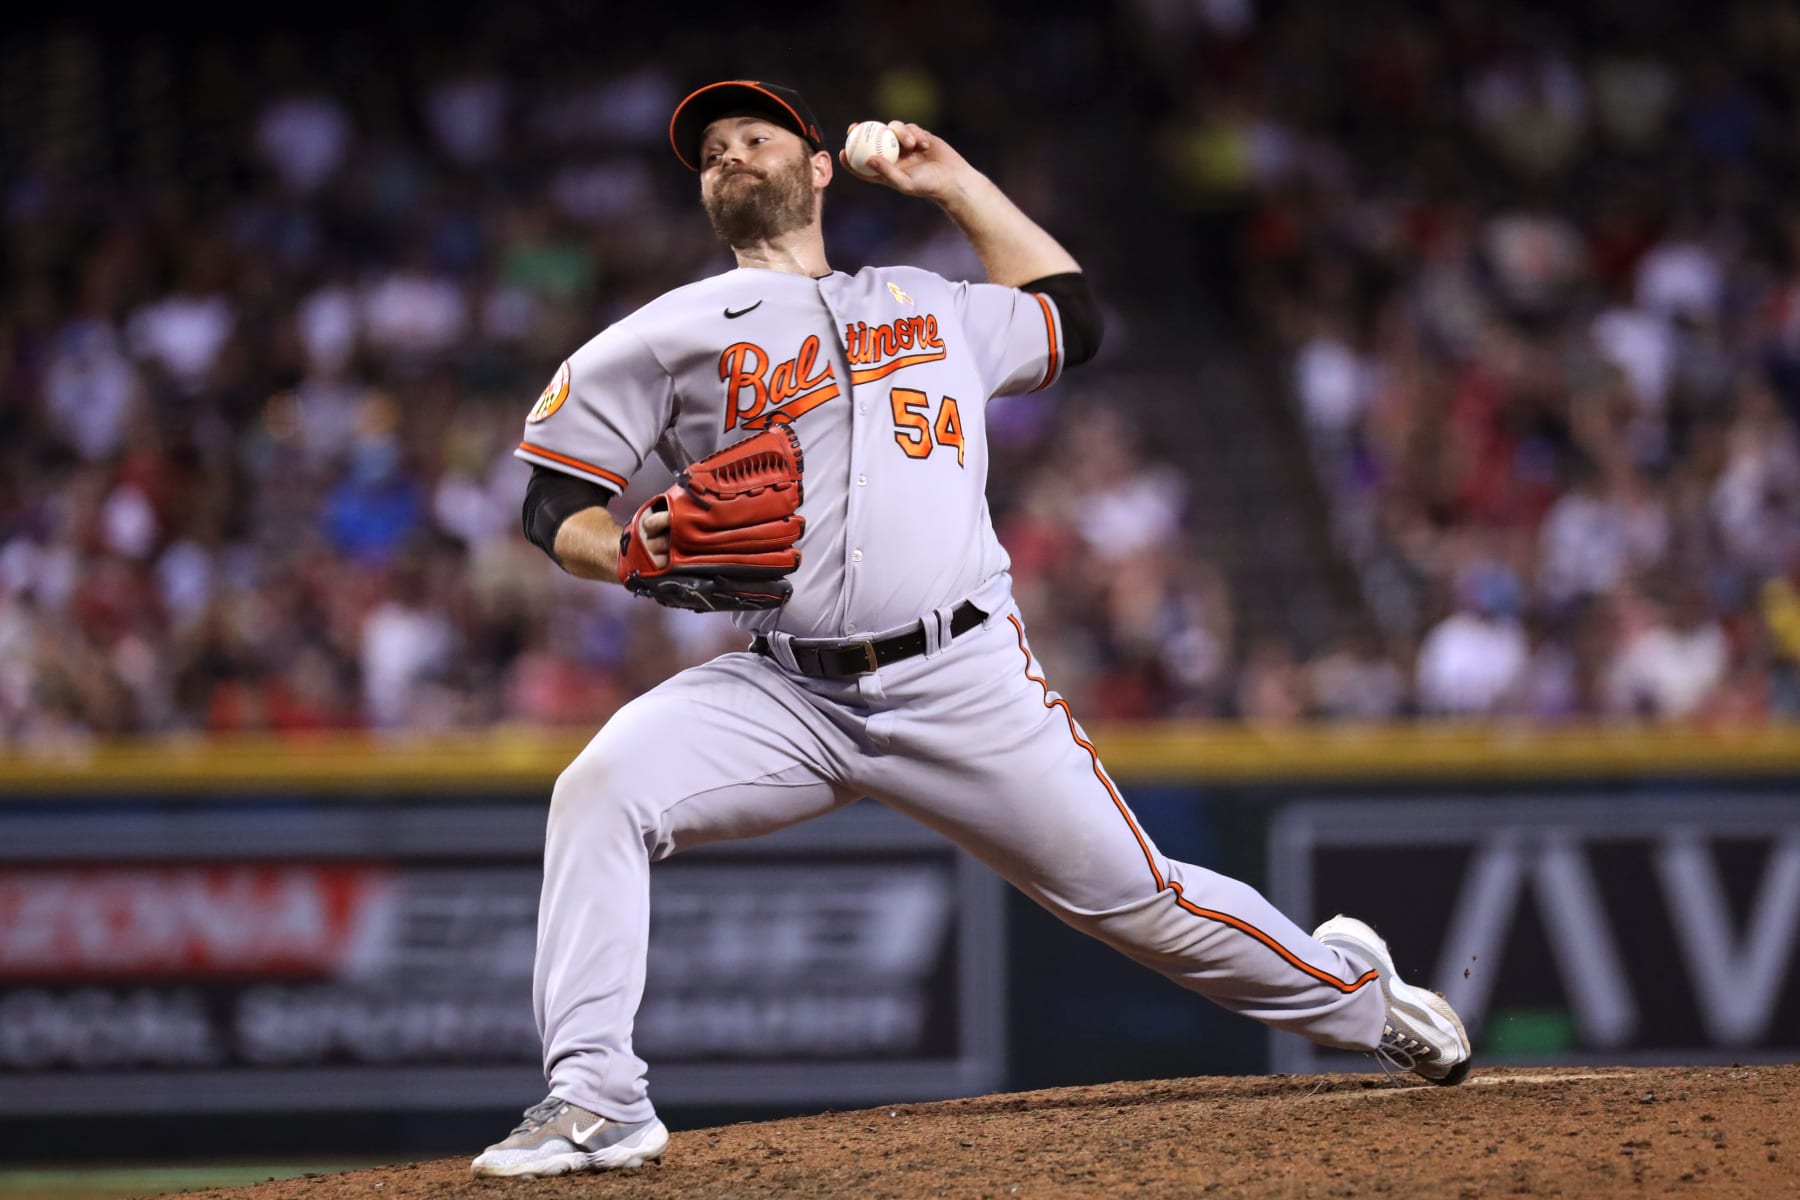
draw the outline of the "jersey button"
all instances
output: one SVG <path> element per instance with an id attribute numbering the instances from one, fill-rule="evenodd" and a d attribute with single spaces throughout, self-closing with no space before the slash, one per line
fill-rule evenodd
<path id="1" fill-rule="evenodd" d="M 854 623 L 848 623 L 845 627 L 846 634 L 854 634 L 857 628 Z"/>
<path id="2" fill-rule="evenodd" d="M 856 479 L 857 486 L 866 486 L 867 478 L 865 474 L 859 474 Z"/>
<path id="3" fill-rule="evenodd" d="M 862 561 L 863 555 L 862 550 L 858 549 L 854 550 L 851 557 L 853 562 L 858 562 Z"/>

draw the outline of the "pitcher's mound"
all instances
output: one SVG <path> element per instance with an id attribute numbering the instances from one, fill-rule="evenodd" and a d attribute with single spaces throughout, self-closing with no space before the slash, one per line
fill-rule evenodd
<path id="1" fill-rule="evenodd" d="M 619 1174 L 508 1181 L 472 1180 L 467 1157 L 189 1194 L 224 1200 L 389 1200 L 432 1197 L 883 1197 L 1206 1196 L 1335 1197 L 1637 1196 L 1666 1193 L 1751 1197 L 1800 1195 L 1800 1065 L 1764 1067 L 1478 1070 L 1460 1088 L 1395 1087 L 1380 1075 L 1211 1078 L 1129 1083 L 915 1104 L 673 1133 L 665 1163 Z"/>

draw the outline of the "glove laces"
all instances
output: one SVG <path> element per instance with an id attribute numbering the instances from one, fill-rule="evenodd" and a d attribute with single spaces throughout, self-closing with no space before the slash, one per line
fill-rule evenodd
<path id="1" fill-rule="evenodd" d="M 713 505 L 702 493 L 694 487 L 689 472 L 683 470 L 677 478 L 680 485 L 691 500 L 703 511 L 710 511 Z"/>

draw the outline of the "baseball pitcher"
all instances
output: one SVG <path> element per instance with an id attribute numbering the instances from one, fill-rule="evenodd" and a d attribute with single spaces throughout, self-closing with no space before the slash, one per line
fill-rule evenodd
<path id="1" fill-rule="evenodd" d="M 654 1110 L 631 1033 L 646 974 L 650 864 L 686 848 L 773 831 L 870 795 L 951 839 L 1070 925 L 1233 1012 L 1449 1085 L 1467 1074 L 1470 1043 L 1443 999 L 1399 980 L 1384 942 L 1364 923 L 1338 916 L 1309 936 L 1247 885 L 1162 854 L 1138 822 L 1034 656 L 987 509 L 984 410 L 991 397 L 1044 388 L 1093 357 L 1102 336 L 1100 312 L 1075 260 L 939 136 L 895 121 L 898 156 L 867 159 L 872 181 L 938 205 L 969 240 L 988 277 L 972 284 L 901 266 L 834 272 L 821 236 L 821 201 L 837 166 L 806 103 L 791 88 L 734 80 L 699 89 L 678 105 L 669 128 L 676 157 L 699 176 L 701 203 L 738 267 L 663 295 L 599 334 L 562 365 L 527 418 L 517 455 L 534 466 L 522 514 L 527 535 L 568 573 L 621 584 L 658 604 L 734 612 L 751 645 L 680 673 L 620 710 L 557 779 L 549 814 L 533 997 L 550 1093 L 509 1136 L 473 1160 L 477 1176 L 534 1176 L 638 1166 L 663 1154 L 669 1135 Z M 677 483 L 630 515 L 607 508 L 651 454 L 677 473 Z"/>

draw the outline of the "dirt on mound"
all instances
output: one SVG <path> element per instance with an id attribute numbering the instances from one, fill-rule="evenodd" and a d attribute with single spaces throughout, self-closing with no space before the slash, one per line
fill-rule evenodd
<path id="1" fill-rule="evenodd" d="M 1575 1197 L 1658 1194 L 1759 1197 L 1800 1196 L 1800 1066 L 1476 1071 L 1461 1088 L 1396 1087 L 1380 1076 L 1276 1076 L 1125 1083 L 880 1108 L 673 1133 L 665 1161 L 638 1171 L 542 1180 L 474 1180 L 464 1158 L 192 1193 L 210 1200 L 357 1200 L 439 1197 L 834 1197 L 1251 1196 L 1266 1197 L 1559 1195 Z"/>

